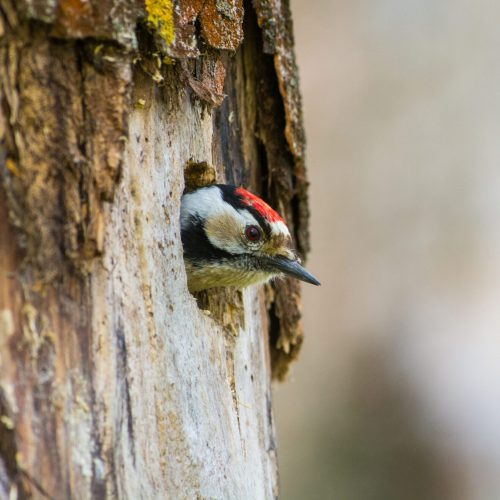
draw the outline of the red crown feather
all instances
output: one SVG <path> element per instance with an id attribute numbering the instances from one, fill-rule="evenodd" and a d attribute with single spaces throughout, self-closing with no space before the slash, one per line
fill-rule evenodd
<path id="1" fill-rule="evenodd" d="M 284 222 L 282 218 L 279 214 L 260 198 L 249 192 L 243 188 L 239 187 L 235 191 L 242 201 L 244 203 L 249 206 L 252 206 L 259 214 L 265 218 L 271 223 L 280 221 Z"/>

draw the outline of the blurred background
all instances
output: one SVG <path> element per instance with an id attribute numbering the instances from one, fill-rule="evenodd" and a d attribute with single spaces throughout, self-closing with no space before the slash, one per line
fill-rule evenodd
<path id="1" fill-rule="evenodd" d="M 278 436 L 282 499 L 367 500 L 500 500 L 500 3 L 488 0 L 291 0 L 306 123 L 312 216 L 312 249 L 307 268 L 323 282 L 322 288 L 304 286 L 305 346 L 288 382 L 274 387 Z"/>

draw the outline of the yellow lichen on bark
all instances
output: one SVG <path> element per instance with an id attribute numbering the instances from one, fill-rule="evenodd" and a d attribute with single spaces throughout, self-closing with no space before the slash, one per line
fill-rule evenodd
<path id="1" fill-rule="evenodd" d="M 174 38 L 173 4 L 172 0 L 145 0 L 145 5 L 147 13 L 147 22 L 156 30 L 158 34 L 165 42 L 167 46 L 171 44 Z"/>

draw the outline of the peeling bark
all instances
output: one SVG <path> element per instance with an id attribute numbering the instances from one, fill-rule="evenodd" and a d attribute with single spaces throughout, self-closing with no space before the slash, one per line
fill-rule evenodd
<path id="1" fill-rule="evenodd" d="M 296 144 L 302 117 L 290 111 L 292 104 L 301 108 L 275 55 L 292 48 L 290 38 L 276 38 L 277 54 L 266 54 L 266 32 L 257 28 L 265 13 L 241 2 L 177 2 L 169 12 L 168 2 L 152 1 L 147 9 L 137 1 L 0 1 L 0 495 L 41 498 L 157 498 L 161 496 L 176 498 L 271 498 L 277 495 L 276 451 L 271 400 L 271 358 L 275 376 L 283 377 L 301 342 L 299 288 L 289 280 L 266 288 L 209 291 L 194 297 L 187 292 L 179 225 L 179 202 L 186 184 L 217 182 L 243 183 L 263 195 L 285 215 L 303 255 L 307 250 L 307 207 L 303 152 Z"/>

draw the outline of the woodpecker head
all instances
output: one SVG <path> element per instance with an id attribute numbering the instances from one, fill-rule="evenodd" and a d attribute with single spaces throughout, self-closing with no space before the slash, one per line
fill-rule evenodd
<path id="1" fill-rule="evenodd" d="M 189 290 L 193 292 L 217 286 L 235 286 L 239 288 L 258 283 L 266 282 L 271 278 L 284 274 L 315 285 L 321 284 L 300 265 L 300 261 L 293 248 L 290 233 L 282 218 L 262 200 L 244 189 L 228 185 L 211 185 L 183 195 L 181 205 L 181 233 Z"/>

